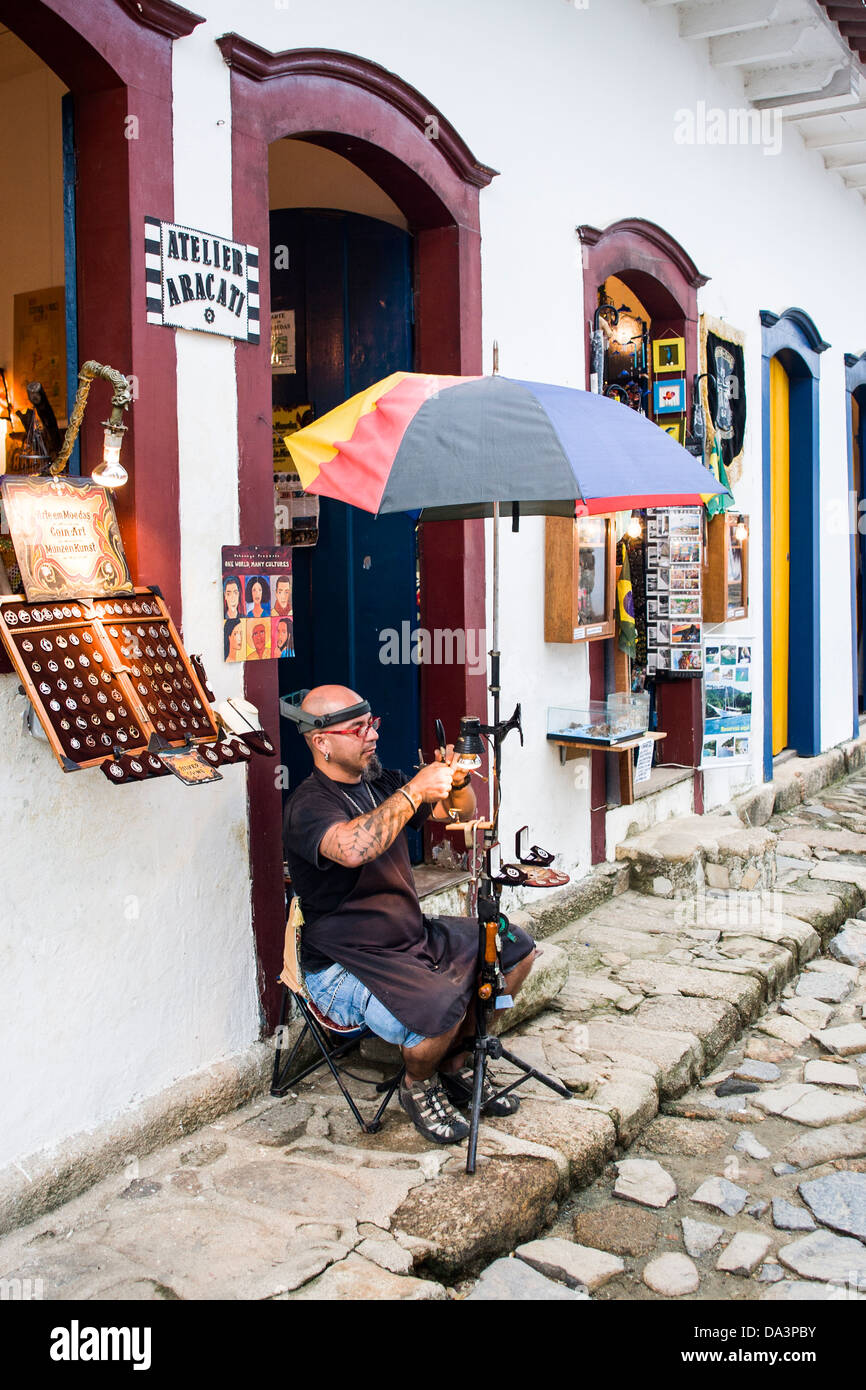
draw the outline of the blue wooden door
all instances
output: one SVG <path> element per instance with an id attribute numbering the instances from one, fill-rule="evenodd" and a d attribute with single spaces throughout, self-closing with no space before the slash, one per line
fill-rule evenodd
<path id="1" fill-rule="evenodd" d="M 295 310 L 297 373 L 274 376 L 274 406 L 311 405 L 317 417 L 395 370 L 412 370 L 411 238 L 403 229 L 352 213 L 290 209 L 271 212 L 271 308 Z M 295 658 L 280 663 L 281 693 L 325 683 L 347 684 L 369 699 L 374 713 L 381 714 L 380 755 L 384 764 L 412 771 L 419 743 L 419 672 L 415 664 L 383 664 L 389 629 L 400 633 L 404 622 L 416 627 L 418 607 L 415 525 L 407 515 L 376 517 L 345 504 L 324 499 L 321 504 L 319 543 L 314 548 L 293 550 Z M 306 776 L 310 766 L 308 751 L 293 729 L 282 728 L 283 762 L 288 766 L 290 789 Z M 419 837 L 413 845 L 414 857 L 421 857 Z"/>

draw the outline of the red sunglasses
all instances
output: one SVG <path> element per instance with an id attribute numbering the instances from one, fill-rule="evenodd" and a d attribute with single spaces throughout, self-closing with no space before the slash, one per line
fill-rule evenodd
<path id="1" fill-rule="evenodd" d="M 378 731 L 381 723 L 381 717 L 377 716 L 371 718 L 364 724 L 356 728 L 344 730 L 330 728 L 322 731 L 327 733 L 354 737 L 361 740 L 366 738 L 371 729 Z"/>

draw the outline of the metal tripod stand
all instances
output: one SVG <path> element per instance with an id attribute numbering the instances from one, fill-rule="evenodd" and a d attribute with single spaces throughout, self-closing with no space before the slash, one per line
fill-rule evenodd
<path id="1" fill-rule="evenodd" d="M 502 1045 L 498 1037 L 489 1032 L 490 1014 L 505 987 L 499 962 L 498 940 L 501 916 L 499 905 L 502 884 L 495 882 L 491 874 L 491 849 L 497 838 L 500 791 L 501 747 L 504 738 L 511 729 L 517 729 L 522 735 L 519 704 L 510 719 L 503 723 L 500 719 L 500 653 L 498 649 L 499 609 L 499 503 L 493 503 L 493 648 L 490 652 L 491 678 L 489 688 L 493 703 L 493 724 L 481 727 L 481 732 L 492 738 L 494 766 L 492 819 L 485 827 L 485 855 L 477 902 L 479 944 L 473 1072 L 473 1089 L 466 1169 L 467 1174 L 475 1173 L 477 1147 L 483 1088 L 489 1059 L 503 1058 L 524 1073 L 514 1081 L 496 1091 L 495 1098 L 500 1098 L 532 1079 L 539 1081 L 564 1098 L 571 1099 L 571 1092 L 558 1082 L 538 1071 Z"/>

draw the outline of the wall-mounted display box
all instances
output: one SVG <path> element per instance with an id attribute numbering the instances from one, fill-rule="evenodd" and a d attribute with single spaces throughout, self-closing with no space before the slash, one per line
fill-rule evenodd
<path id="1" fill-rule="evenodd" d="M 611 516 L 588 516 L 575 519 L 560 517 L 547 517 L 545 533 L 545 641 L 570 643 L 612 637 L 615 629 L 615 546 Z"/>
<path id="2" fill-rule="evenodd" d="M 714 623 L 743 619 L 748 616 L 748 519 L 732 511 L 715 515 L 709 522 L 703 583 L 704 621 Z M 738 537 L 736 533 L 738 529 L 747 531 L 744 537 Z"/>
<path id="3" fill-rule="evenodd" d="M 638 703 L 626 703 L 624 698 L 620 703 L 613 705 L 604 701 L 589 701 L 581 708 L 553 707 L 548 708 L 547 739 L 556 742 L 595 743 L 606 746 L 625 740 L 639 738 L 647 730 L 646 707 Z"/>

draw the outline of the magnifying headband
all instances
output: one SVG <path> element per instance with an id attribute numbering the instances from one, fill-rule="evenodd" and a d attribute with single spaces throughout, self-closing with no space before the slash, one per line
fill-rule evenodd
<path id="1" fill-rule="evenodd" d="M 316 715 L 301 708 L 300 702 L 309 694 L 309 690 L 299 691 L 295 697 L 284 698 L 280 701 L 281 713 L 294 722 L 300 734 L 305 734 L 317 731 L 323 731 L 335 725 L 370 713 L 369 701 L 364 700 L 353 705 L 327 714 Z"/>

